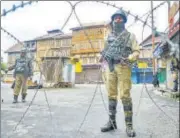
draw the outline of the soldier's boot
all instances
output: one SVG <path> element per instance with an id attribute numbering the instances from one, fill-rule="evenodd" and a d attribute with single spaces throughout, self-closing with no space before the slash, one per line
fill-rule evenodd
<path id="1" fill-rule="evenodd" d="M 117 129 L 116 118 L 116 112 L 117 100 L 109 100 L 109 119 L 107 123 L 101 128 L 101 132 L 106 132 L 111 131 Z"/>
<path id="2" fill-rule="evenodd" d="M 26 94 L 22 94 L 22 101 L 23 103 L 26 102 L 25 97 L 26 99 Z"/>
<path id="3" fill-rule="evenodd" d="M 107 124 L 104 124 L 106 125 L 101 128 L 101 132 L 106 132 L 117 129 L 117 124 L 116 123 L 115 116 L 114 115 L 110 115 L 109 118 L 109 122 L 108 120 Z"/>
<path id="4" fill-rule="evenodd" d="M 18 101 L 18 96 L 16 95 L 14 95 L 13 103 L 17 103 Z"/>
<path id="5" fill-rule="evenodd" d="M 136 137 L 136 132 L 134 130 L 132 125 L 128 125 L 130 126 L 126 126 L 126 132 L 128 137 Z"/>
<path id="6" fill-rule="evenodd" d="M 126 132 L 128 137 L 135 137 L 136 135 L 136 133 L 133 128 L 133 118 L 132 120 L 133 114 L 132 102 L 131 98 L 123 100 L 122 101 L 124 110 L 125 118 L 126 128 Z"/>

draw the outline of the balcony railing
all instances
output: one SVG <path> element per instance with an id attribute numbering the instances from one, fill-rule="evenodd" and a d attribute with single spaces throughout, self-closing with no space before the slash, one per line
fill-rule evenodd
<path id="1" fill-rule="evenodd" d="M 99 48 L 96 48 L 92 49 L 85 49 L 75 50 L 71 50 L 71 54 L 78 54 L 89 53 L 100 52 L 102 50 Z"/>

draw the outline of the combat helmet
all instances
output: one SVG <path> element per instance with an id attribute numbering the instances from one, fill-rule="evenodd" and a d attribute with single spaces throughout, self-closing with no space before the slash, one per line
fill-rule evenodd
<path id="1" fill-rule="evenodd" d="M 23 47 L 21 50 L 21 53 L 27 53 L 27 49 Z"/>
<path id="2" fill-rule="evenodd" d="M 111 22 L 113 22 L 115 16 L 118 15 L 122 16 L 123 20 L 124 18 L 124 23 L 128 22 L 127 21 L 127 15 L 124 11 L 120 9 L 121 10 L 117 10 L 111 17 Z"/>

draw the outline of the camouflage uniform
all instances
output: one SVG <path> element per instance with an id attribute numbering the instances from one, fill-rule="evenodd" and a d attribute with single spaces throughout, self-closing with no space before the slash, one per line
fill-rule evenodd
<path id="1" fill-rule="evenodd" d="M 107 66 L 108 68 L 107 63 L 104 59 L 101 60 L 103 60 L 101 65 L 102 73 L 102 79 L 106 87 L 107 90 Z"/>
<path id="2" fill-rule="evenodd" d="M 9 66 L 9 70 L 11 70 L 15 69 L 14 74 L 15 81 L 14 92 L 14 99 L 13 103 L 17 103 L 18 96 L 22 88 L 22 93 L 21 91 L 22 97 L 22 102 L 25 102 L 25 100 L 27 93 L 27 81 L 28 77 L 31 77 L 33 73 L 32 70 L 32 63 L 30 59 L 28 58 L 27 58 L 26 54 L 26 50 L 24 49 L 20 52 L 22 52 L 20 58 L 16 59 L 15 63 L 16 64 L 10 67 Z M 23 55 L 24 53 L 24 56 L 22 56 Z"/>
<path id="3" fill-rule="evenodd" d="M 107 78 L 106 82 L 108 94 L 109 104 L 109 120 L 107 124 L 103 127 L 101 129 L 102 132 L 106 132 L 117 128 L 116 121 L 116 112 L 118 92 L 119 90 L 119 97 L 122 101 L 125 116 L 126 130 L 127 134 L 129 137 L 133 137 L 136 135 L 133 129 L 133 119 L 132 121 L 133 112 L 132 99 L 130 94 L 131 86 L 132 86 L 131 79 L 131 68 L 128 64 L 128 63 L 136 61 L 140 52 L 140 48 L 136 40 L 135 35 L 129 33 L 125 28 L 121 33 L 120 35 L 116 35 L 114 31 L 108 36 L 107 41 L 105 48 L 101 53 L 103 58 L 108 62 L 109 68 L 107 68 L 107 74 L 106 78 Z M 123 14 L 122 11 L 117 11 L 112 17 L 116 15 L 120 15 L 124 16 L 124 12 Z"/>

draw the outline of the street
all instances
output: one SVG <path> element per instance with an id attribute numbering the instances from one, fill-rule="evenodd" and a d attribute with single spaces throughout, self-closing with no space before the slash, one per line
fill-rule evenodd
<path id="1" fill-rule="evenodd" d="M 12 98 L 13 94 L 9 84 L 1 84 L 1 97 L 4 101 L 1 105 L 1 138 L 6 138 L 28 138 L 76 138 L 77 131 L 79 127 L 82 122 L 86 112 L 90 104 L 97 85 L 88 85 L 86 84 L 78 85 L 74 88 L 60 89 L 40 89 L 37 94 L 33 103 L 30 107 L 22 122 L 18 125 L 17 129 L 13 133 L 13 129 L 19 121 L 27 108 L 34 95 L 36 91 L 32 89 L 28 91 L 27 102 L 23 104 L 21 101 L 21 97 L 19 97 L 19 104 L 12 104 Z M 176 124 L 160 111 L 154 104 L 149 97 L 145 90 L 143 93 L 141 98 L 141 92 L 143 85 L 133 85 L 131 92 L 133 100 L 134 120 L 134 128 L 137 134 L 136 138 L 179 138 L 179 102 L 156 95 L 151 91 L 150 94 L 158 105 L 172 118 L 174 119 Z M 107 94 L 104 85 L 101 85 L 101 92 L 98 88 L 95 98 L 88 114 L 84 123 L 81 128 L 77 138 L 127 138 L 125 130 L 124 116 L 121 102 L 120 101 L 117 107 L 118 112 L 117 115 L 117 121 L 118 129 L 109 133 L 100 133 L 100 127 L 104 125 L 108 121 L 108 116 L 107 112 L 103 103 L 102 96 L 103 96 L 105 103 L 107 108 Z M 48 106 L 46 100 L 44 90 L 46 92 L 52 115 L 52 121 L 50 114 Z M 152 85 L 148 85 L 148 89 L 152 91 Z M 102 91 L 103 95 L 100 95 Z M 140 107 L 139 105 L 140 100 Z"/>

